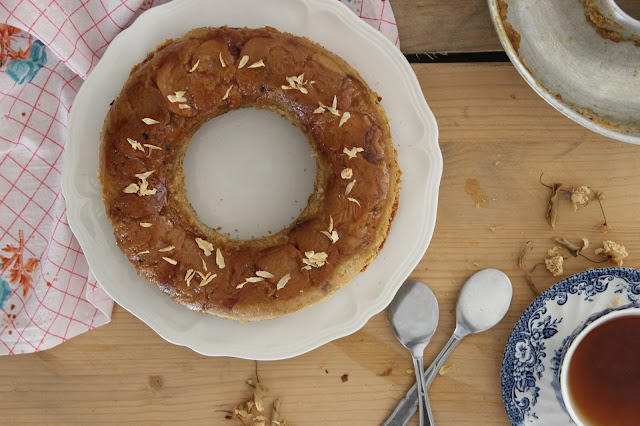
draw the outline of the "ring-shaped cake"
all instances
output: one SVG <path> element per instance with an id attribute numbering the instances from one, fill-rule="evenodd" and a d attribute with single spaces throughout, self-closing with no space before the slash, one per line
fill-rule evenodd
<path id="1" fill-rule="evenodd" d="M 268 319 L 292 313 L 321 301 L 346 284 L 375 258 L 385 242 L 398 205 L 399 169 L 387 119 L 379 99 L 357 72 L 341 58 L 307 39 L 279 32 L 273 28 L 243 29 L 223 28 L 196 28 L 178 39 L 167 41 L 134 68 L 106 117 L 101 137 L 99 177 L 107 216 L 113 225 L 117 244 L 141 275 L 149 279 L 174 300 L 194 310 L 236 320 L 249 321 Z M 236 240 L 223 235 L 201 222 L 186 196 L 182 163 L 192 135 L 206 122 L 228 111 L 246 107 L 275 111 L 296 125 L 307 137 L 317 161 L 314 190 L 305 209 L 293 223 L 276 234 L 249 240 Z"/>

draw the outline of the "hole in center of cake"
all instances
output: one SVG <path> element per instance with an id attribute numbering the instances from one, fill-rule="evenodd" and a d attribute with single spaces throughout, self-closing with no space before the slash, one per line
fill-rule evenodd
<path id="1" fill-rule="evenodd" d="M 275 234 L 292 223 L 306 206 L 309 196 L 313 193 L 316 167 L 311 148 L 304 134 L 294 125 L 277 114 L 270 111 L 245 108 L 226 113 L 207 122 L 195 133 L 186 152 L 183 164 L 187 196 L 201 221 L 222 234 L 237 239 L 250 239 Z"/>

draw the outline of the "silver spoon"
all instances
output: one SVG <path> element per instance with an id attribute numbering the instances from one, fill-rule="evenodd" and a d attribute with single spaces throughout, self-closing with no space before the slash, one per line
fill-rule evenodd
<path id="1" fill-rule="evenodd" d="M 474 274 L 465 283 L 459 294 L 456 307 L 456 327 L 452 336 L 435 360 L 424 374 L 424 386 L 427 390 L 447 358 L 462 338 L 470 334 L 478 333 L 487 330 L 500 322 L 509 309 L 513 292 L 510 280 L 503 272 L 495 269 L 485 269 Z M 409 421 L 415 412 L 418 401 L 418 395 L 415 384 L 399 403 L 394 411 L 381 426 L 405 426 Z"/>
<path id="2" fill-rule="evenodd" d="M 398 339 L 412 354 L 418 387 L 416 398 L 420 408 L 420 426 L 433 425 L 433 420 L 423 380 L 423 353 L 435 332 L 438 324 L 439 312 L 437 299 L 429 287 L 419 281 L 406 281 L 398 291 L 388 308 L 389 319 L 394 333 Z"/>

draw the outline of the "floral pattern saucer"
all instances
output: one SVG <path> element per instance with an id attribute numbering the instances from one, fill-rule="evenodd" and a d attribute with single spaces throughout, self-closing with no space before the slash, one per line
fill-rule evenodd
<path id="1" fill-rule="evenodd" d="M 510 336 L 504 352 L 501 374 L 501 381 L 503 400 L 510 422 L 515 425 L 574 425 L 565 409 L 560 393 L 559 371 L 564 349 L 586 325 L 610 311 L 632 307 L 640 307 L 640 270 L 625 268 L 606 268 L 583 272 L 565 279 L 552 286 L 534 300 L 519 319 Z"/>

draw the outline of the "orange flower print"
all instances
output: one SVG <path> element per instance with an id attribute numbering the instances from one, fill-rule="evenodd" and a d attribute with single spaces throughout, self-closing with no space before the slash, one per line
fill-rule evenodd
<path id="1" fill-rule="evenodd" d="M 24 234 L 21 229 L 19 232 L 19 246 L 17 247 L 10 244 L 7 245 L 1 250 L 8 255 L 0 254 L 0 276 L 8 271 L 7 279 L 12 283 L 23 287 L 23 296 L 26 296 L 29 290 L 33 287 L 31 274 L 35 271 L 39 263 L 39 259 L 31 258 L 25 261 L 24 258 Z"/>
<path id="2" fill-rule="evenodd" d="M 0 24 L 0 67 L 6 65 L 9 59 L 20 60 L 28 59 L 30 57 L 32 41 L 29 38 L 29 47 L 25 50 L 20 49 L 15 51 L 11 46 L 11 44 L 16 42 L 16 38 L 11 36 L 20 32 L 20 29 L 4 24 Z"/>

